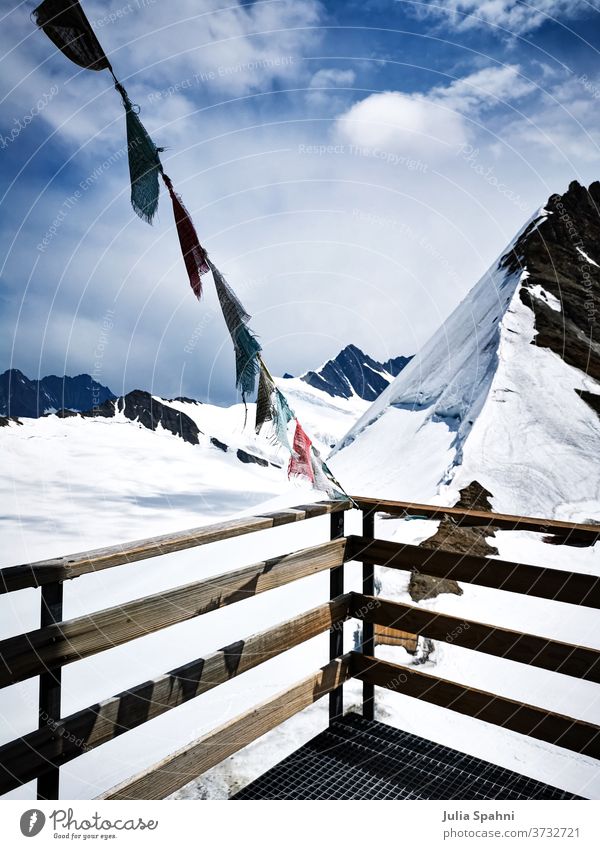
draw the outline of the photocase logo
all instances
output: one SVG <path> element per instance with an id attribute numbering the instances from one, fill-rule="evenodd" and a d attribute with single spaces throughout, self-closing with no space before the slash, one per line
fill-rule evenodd
<path id="1" fill-rule="evenodd" d="M 40 833 L 44 826 L 46 818 L 43 812 L 38 809 L 30 809 L 22 814 L 20 821 L 20 828 L 23 835 L 29 837 L 33 837 Z"/>

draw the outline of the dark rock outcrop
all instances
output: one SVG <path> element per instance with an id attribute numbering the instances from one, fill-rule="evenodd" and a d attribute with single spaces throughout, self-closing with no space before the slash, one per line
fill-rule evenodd
<path id="1" fill-rule="evenodd" d="M 177 402 L 188 403 L 197 405 L 201 405 L 203 403 L 195 399 L 184 396 L 178 396 L 169 400 L 169 402 Z"/>
<path id="2" fill-rule="evenodd" d="M 190 417 L 156 400 L 150 393 L 140 390 L 135 390 L 113 401 L 108 401 L 94 409 L 80 414 L 85 417 L 114 417 L 117 411 L 122 413 L 130 420 L 139 422 L 140 425 L 151 430 L 156 430 L 158 425 L 187 442 L 191 444 L 199 444 L 200 429 Z"/>
<path id="3" fill-rule="evenodd" d="M 236 455 L 239 460 L 244 463 L 253 463 L 262 466 L 268 466 L 269 462 L 265 459 L 249 453 L 241 449 L 237 449 Z"/>
<path id="4" fill-rule="evenodd" d="M 419 546 L 429 549 L 443 549 L 454 552 L 480 556 L 497 555 L 499 550 L 489 544 L 486 538 L 494 531 L 489 527 L 471 527 L 459 524 L 446 516 L 441 520 L 437 531 L 433 536 L 423 541 Z M 428 576 L 414 570 L 411 576 L 408 590 L 413 601 L 420 601 L 424 599 L 433 598 L 442 593 L 462 594 L 462 590 L 456 581 Z M 475 480 L 461 491 L 459 500 L 455 506 L 465 509 L 492 511 L 489 500 L 491 493 Z"/>
<path id="5" fill-rule="evenodd" d="M 564 195 L 551 195 L 545 209 L 550 213 L 546 219 L 532 222 L 516 242 L 514 249 L 502 258 L 501 265 L 514 272 L 526 269 L 529 275 L 520 292 L 521 300 L 534 311 L 537 334 L 534 341 L 537 346 L 549 348 L 568 364 L 600 381 L 600 267 L 594 263 L 600 263 L 600 182 L 593 182 L 588 189 L 573 181 Z M 560 310 L 555 309 L 542 297 L 536 297 L 529 288 L 538 284 L 560 303 Z M 600 399 L 591 393 L 582 393 L 584 400 L 597 412 Z"/>
<path id="6" fill-rule="evenodd" d="M 9 426 L 11 422 L 18 425 L 24 424 L 16 417 L 12 416 L 0 416 L 0 427 L 4 427 Z"/>

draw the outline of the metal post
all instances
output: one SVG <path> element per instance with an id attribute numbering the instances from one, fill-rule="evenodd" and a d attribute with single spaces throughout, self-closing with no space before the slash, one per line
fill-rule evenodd
<path id="1" fill-rule="evenodd" d="M 40 728 L 49 726 L 61 717 L 61 668 L 43 673 L 39 676 L 39 720 L 38 724 Z M 40 628 L 62 621 L 63 613 L 63 583 L 56 582 L 42 586 L 41 593 L 41 605 Z M 59 799 L 59 766 L 51 768 L 37 779 L 37 800 Z"/>
<path id="2" fill-rule="evenodd" d="M 363 681 L 363 718 L 370 720 L 374 720 L 374 685 Z M 362 573 L 362 591 L 365 596 L 374 596 L 374 565 L 363 562 Z M 374 657 L 374 624 L 363 620 L 363 628 L 362 653 Z M 363 511 L 362 532 L 363 537 L 370 539 L 374 538 L 374 521 L 375 515 L 373 511 Z"/>
<path id="3" fill-rule="evenodd" d="M 335 623 L 330 633 L 330 661 L 343 655 L 343 622 Z M 343 594 L 344 590 L 344 563 L 330 570 L 330 598 L 334 599 Z M 329 694 L 329 716 L 330 722 L 343 714 L 343 688 L 341 685 Z M 344 511 L 330 514 L 330 533 L 331 539 L 336 539 L 344 536 Z"/>

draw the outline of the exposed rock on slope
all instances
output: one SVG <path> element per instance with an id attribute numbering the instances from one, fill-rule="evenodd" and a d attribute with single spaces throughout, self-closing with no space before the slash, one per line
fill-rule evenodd
<path id="1" fill-rule="evenodd" d="M 600 182 L 593 182 L 588 189 L 573 181 L 564 195 L 553 194 L 546 205 L 547 217 L 537 225 L 533 224 L 519 238 L 510 252 L 504 256 L 500 264 L 511 272 L 525 270 L 528 276 L 521 290 L 521 300 L 534 311 L 537 334 L 534 341 L 537 346 L 551 349 L 567 363 L 600 381 L 600 332 L 597 325 L 600 320 L 600 229 Z M 586 392 L 583 396 L 598 412 L 599 397 Z"/>
<path id="2" fill-rule="evenodd" d="M 374 401 L 410 361 L 411 357 L 398 356 L 383 363 L 378 362 L 354 345 L 347 345 L 334 359 L 327 361 L 318 371 L 310 371 L 299 378 L 310 385 L 335 397 L 348 398 L 356 396 L 368 401 Z"/>
<path id="3" fill-rule="evenodd" d="M 487 542 L 486 537 L 490 536 L 491 528 L 472 527 L 455 522 L 445 515 L 440 522 L 438 529 L 434 535 L 420 543 L 421 547 L 434 550 L 443 549 L 459 553 L 482 556 L 497 555 L 499 551 Z M 462 590 L 457 582 L 450 579 L 438 578 L 415 571 L 411 575 L 408 591 L 413 601 L 417 602 L 435 597 L 442 593 L 450 593 L 462 595 Z M 490 511 L 492 509 L 489 499 L 491 494 L 475 480 L 461 491 L 459 500 L 455 506 L 467 509 Z"/>

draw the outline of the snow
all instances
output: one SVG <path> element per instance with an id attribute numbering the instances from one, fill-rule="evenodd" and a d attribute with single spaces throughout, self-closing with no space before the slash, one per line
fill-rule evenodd
<path id="1" fill-rule="evenodd" d="M 353 393 L 351 398 L 334 397 L 323 391 L 311 386 L 299 378 L 276 379 L 277 385 L 286 396 L 290 405 L 298 417 L 304 428 L 322 455 L 327 456 L 333 447 L 356 421 L 369 407 L 369 403 Z"/>
<path id="2" fill-rule="evenodd" d="M 357 396 L 348 399 L 332 396 L 311 386 L 299 378 L 276 378 L 275 382 L 284 394 L 308 435 L 322 454 L 327 455 L 332 447 L 367 408 L 370 404 Z M 258 436 L 254 435 L 255 403 L 248 403 L 247 423 L 244 427 L 245 413 L 243 403 L 226 407 L 178 401 L 167 401 L 161 398 L 156 398 L 162 403 L 186 414 L 194 421 L 205 435 L 215 437 L 235 449 L 240 448 L 250 452 L 287 465 L 287 455 L 268 441 L 268 427 Z M 290 444 L 293 437 L 293 425 L 290 425 Z"/>
<path id="3" fill-rule="evenodd" d="M 521 278 L 495 268 L 485 275 L 445 323 L 341 441 L 332 456 L 332 468 L 356 489 L 359 480 L 369 486 L 379 483 L 385 488 L 377 494 L 385 498 L 394 490 L 396 498 L 401 488 L 405 499 L 415 499 L 426 488 L 420 472 L 422 462 L 437 466 L 437 480 L 448 475 L 452 466 L 460 462 L 463 444 L 486 399 L 496 369 L 502 317 L 514 295 Z M 392 410 L 407 415 L 394 417 L 399 438 L 390 440 L 379 421 L 382 416 L 389 417 Z M 370 471 L 375 454 L 386 455 L 386 480 L 379 481 Z M 407 470 L 406 463 L 411 454 L 417 455 L 413 466 Z M 432 442 L 436 453 L 428 447 Z"/>
<path id="4" fill-rule="evenodd" d="M 561 312 L 562 308 L 559 300 L 551 293 L 547 291 L 539 284 L 535 284 L 527 287 L 529 291 L 533 294 L 533 296 L 547 304 L 552 309 L 557 312 Z"/>
<path id="5" fill-rule="evenodd" d="M 597 267 L 600 267 L 596 261 L 589 257 L 589 256 L 582 248 L 578 247 L 577 246 L 577 251 L 581 254 L 588 263 L 593 265 Z"/>

